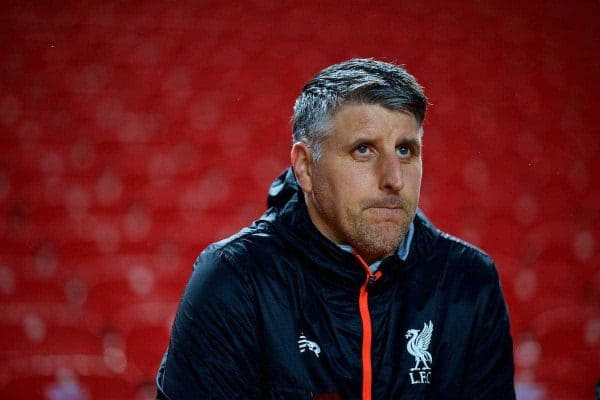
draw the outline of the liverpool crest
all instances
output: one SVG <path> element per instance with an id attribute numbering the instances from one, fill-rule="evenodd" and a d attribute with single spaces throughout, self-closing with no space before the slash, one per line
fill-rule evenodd
<path id="1" fill-rule="evenodd" d="M 430 383 L 431 372 L 432 356 L 428 349 L 429 348 L 433 331 L 433 325 L 431 320 L 428 325 L 426 322 L 421 330 L 413 329 L 409 329 L 406 334 L 406 338 L 409 339 L 407 343 L 407 351 L 414 357 L 415 361 L 414 367 L 410 369 L 409 374 L 411 384 Z"/>

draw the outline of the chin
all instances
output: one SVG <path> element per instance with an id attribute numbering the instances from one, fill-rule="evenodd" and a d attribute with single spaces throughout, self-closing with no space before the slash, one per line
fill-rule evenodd
<path id="1" fill-rule="evenodd" d="M 365 238 L 367 240 L 361 240 L 359 245 L 356 246 L 356 248 L 360 254 L 367 258 L 374 260 L 378 260 L 390 255 L 394 253 L 397 249 L 401 240 L 396 236 L 387 240 L 382 240 L 381 236 L 377 237 Z"/>
<path id="2" fill-rule="evenodd" d="M 351 244 L 363 257 L 373 260 L 377 260 L 392 254 L 397 251 L 398 246 L 408 231 L 408 225 L 404 221 L 400 223 L 396 221 L 394 222 L 387 221 L 383 222 L 366 224 L 365 223 L 357 225 L 354 230 L 354 235 L 349 235 L 346 242 Z"/>

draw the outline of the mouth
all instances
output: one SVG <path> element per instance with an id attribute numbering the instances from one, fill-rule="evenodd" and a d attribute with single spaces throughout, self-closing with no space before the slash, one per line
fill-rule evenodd
<path id="1" fill-rule="evenodd" d="M 399 206 L 396 205 L 392 206 L 377 206 L 368 208 L 368 210 L 378 218 L 383 218 L 381 219 L 397 222 L 401 218 L 401 214 L 403 210 L 403 208 Z"/>
<path id="2" fill-rule="evenodd" d="M 388 196 L 388 197 L 372 199 L 364 204 L 364 208 L 385 209 L 395 210 L 400 209 L 406 209 L 408 205 L 406 201 L 403 197 L 395 196 Z"/>
<path id="3" fill-rule="evenodd" d="M 383 202 L 379 203 L 375 202 L 376 203 L 369 204 L 368 203 L 367 208 L 380 210 L 400 210 L 404 208 L 403 204 L 399 202 Z"/>
<path id="4" fill-rule="evenodd" d="M 364 206 L 364 210 L 373 218 L 373 222 L 391 223 L 396 224 L 400 223 L 404 220 L 408 204 L 406 202 L 402 197 L 391 197 L 384 198 L 377 198 L 367 202 Z"/>

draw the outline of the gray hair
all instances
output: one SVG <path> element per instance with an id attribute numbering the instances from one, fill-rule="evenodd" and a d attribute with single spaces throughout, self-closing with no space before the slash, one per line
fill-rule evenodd
<path id="1" fill-rule="evenodd" d="M 371 59 L 353 59 L 327 67 L 319 73 L 305 85 L 295 103 L 292 122 L 293 126 L 293 142 L 303 141 L 310 148 L 315 160 L 321 156 L 323 142 L 330 129 L 330 119 L 342 105 L 351 103 L 358 104 L 377 104 L 394 111 L 409 112 L 415 117 L 420 128 L 422 128 L 427 106 L 427 100 L 422 88 L 413 76 L 400 66 Z"/>

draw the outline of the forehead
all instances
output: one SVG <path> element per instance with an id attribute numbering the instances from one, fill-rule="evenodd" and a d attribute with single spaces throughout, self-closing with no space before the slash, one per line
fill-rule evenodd
<path id="1" fill-rule="evenodd" d="M 331 118 L 330 134 L 333 139 L 342 140 L 346 138 L 353 139 L 357 136 L 363 136 L 372 139 L 383 139 L 388 138 L 392 139 L 409 138 L 413 139 L 420 136 L 420 127 L 414 115 L 406 111 L 399 111 L 391 110 L 379 105 L 369 104 L 351 104 L 342 105 Z"/>

